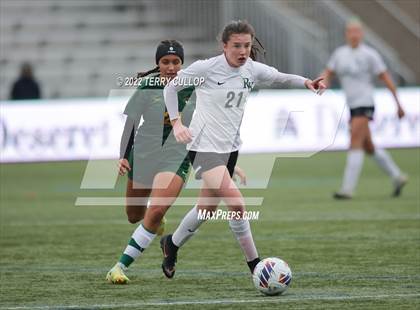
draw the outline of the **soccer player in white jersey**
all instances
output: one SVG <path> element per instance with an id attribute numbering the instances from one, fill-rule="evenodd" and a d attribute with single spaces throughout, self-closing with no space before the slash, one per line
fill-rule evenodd
<path id="1" fill-rule="evenodd" d="M 247 97 L 254 85 L 268 85 L 277 84 L 281 87 L 306 88 L 315 92 L 324 90 L 325 86 L 320 79 L 313 81 L 300 76 L 281 73 L 276 69 L 252 60 L 250 55 L 255 35 L 253 27 L 245 21 L 234 21 L 226 25 L 222 33 L 223 54 L 209 59 L 197 61 L 184 70 L 179 71 L 176 79 L 165 87 L 164 92 L 165 102 L 173 127 L 175 137 L 178 142 L 187 144 L 191 161 L 195 170 L 197 179 L 202 179 L 203 183 L 197 204 L 185 216 L 173 234 L 162 237 L 161 245 L 164 256 L 162 267 L 164 273 L 169 279 L 174 276 L 178 248 L 182 246 L 194 233 L 204 221 L 198 218 L 199 210 L 212 213 L 216 210 L 220 201 L 224 202 L 229 210 L 241 215 L 245 210 L 245 204 L 241 193 L 231 178 L 241 144 L 239 132 Z M 242 216 L 229 221 L 229 225 L 243 251 L 251 273 L 260 260 L 252 236 L 249 221 Z M 188 86 L 188 81 L 201 78 L 204 82 L 196 88 L 196 109 L 189 127 L 184 126 L 178 112 L 177 101 L 177 92 Z"/>
<path id="2" fill-rule="evenodd" d="M 371 155 L 381 169 L 389 175 L 393 183 L 393 196 L 399 196 L 402 188 L 407 183 L 407 176 L 403 174 L 387 152 L 383 149 L 375 147 L 372 140 L 368 122 L 373 119 L 374 107 L 374 79 L 379 77 L 391 92 L 395 100 L 397 114 L 400 119 L 404 116 L 404 111 L 401 106 L 396 92 L 396 88 L 379 53 L 374 49 L 362 43 L 363 33 L 362 25 L 359 20 L 353 19 L 346 25 L 346 38 L 347 44 L 336 49 L 332 55 L 323 74 L 325 84 L 329 85 L 334 74 L 338 77 L 345 93 L 351 116 L 350 124 L 351 136 L 350 149 L 348 153 L 341 189 L 333 195 L 337 199 L 348 199 L 352 198 L 360 173 L 363 163 L 364 153 Z"/>

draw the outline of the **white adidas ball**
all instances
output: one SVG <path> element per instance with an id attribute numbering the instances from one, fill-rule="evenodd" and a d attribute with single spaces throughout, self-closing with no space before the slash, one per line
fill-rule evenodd
<path id="1" fill-rule="evenodd" d="M 253 281 L 256 288 L 261 292 L 266 295 L 276 295 L 281 294 L 287 290 L 291 283 L 292 279 L 292 273 L 290 268 L 286 262 L 278 258 L 274 257 L 269 257 L 271 258 L 266 258 L 259 262 L 255 268 L 253 274 Z"/>

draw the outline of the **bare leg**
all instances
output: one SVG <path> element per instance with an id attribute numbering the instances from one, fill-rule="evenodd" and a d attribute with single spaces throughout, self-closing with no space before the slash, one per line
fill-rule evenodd
<path id="1" fill-rule="evenodd" d="M 150 207 L 147 209 L 143 224 L 144 228 L 150 232 L 155 233 L 159 226 L 163 217 L 169 208 L 176 200 L 183 187 L 184 183 L 183 179 L 179 176 L 171 172 L 161 172 L 154 177 L 153 188 L 150 199 Z"/>
<path id="2" fill-rule="evenodd" d="M 234 211 L 240 214 L 241 218 L 229 221 L 230 227 L 245 255 L 249 267 L 252 272 L 256 265 L 260 260 L 254 243 L 249 223 L 249 221 L 242 218 L 242 215 L 245 210 L 245 206 L 243 197 L 236 185 L 231 178 L 227 169 L 225 166 L 219 166 L 202 173 L 202 177 L 204 182 L 204 188 L 202 188 L 199 199 L 199 209 L 211 212 L 215 211 L 217 207 L 216 203 L 219 199 L 224 201 L 230 211 Z M 184 218 L 172 237 L 178 245 L 174 244 L 172 240 L 164 240 L 165 251 L 172 252 L 172 257 L 174 257 L 178 247 L 184 244 L 188 239 L 205 220 L 198 219 L 198 211 L 195 206 Z M 166 277 L 172 277 L 175 271 L 174 266 L 174 260 L 169 261 L 164 259 L 163 267 Z M 212 196 L 209 203 L 209 195 Z"/>
<path id="3" fill-rule="evenodd" d="M 151 189 L 144 185 L 136 183 L 132 180 L 128 179 L 126 191 L 126 212 L 129 222 L 133 224 L 137 223 L 143 219 L 147 208 L 147 200 L 151 193 Z"/>
<path id="4" fill-rule="evenodd" d="M 135 259 L 137 259 L 150 244 L 156 236 L 155 232 L 156 232 L 166 211 L 176 198 L 182 188 L 183 184 L 182 178 L 169 172 L 163 172 L 155 175 L 150 198 L 150 208 L 144 208 L 145 212 L 143 223 L 139 225 L 133 233 L 129 242 L 120 259 L 120 263 L 127 268 Z M 162 184 L 167 184 L 167 188 L 162 187 Z"/>

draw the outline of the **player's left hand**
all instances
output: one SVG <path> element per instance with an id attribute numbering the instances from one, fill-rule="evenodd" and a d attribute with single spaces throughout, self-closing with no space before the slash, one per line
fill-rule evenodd
<path id="1" fill-rule="evenodd" d="M 397 110 L 398 118 L 400 119 L 404 117 L 405 116 L 405 112 L 401 106 L 399 105 Z"/>
<path id="2" fill-rule="evenodd" d="M 131 167 L 128 160 L 125 158 L 123 158 L 118 161 L 118 168 L 119 174 L 120 176 L 124 176 L 127 172 L 131 170 Z"/>
<path id="3" fill-rule="evenodd" d="M 317 94 L 320 95 L 322 95 L 324 91 L 325 91 L 327 87 L 323 81 L 324 77 L 318 77 L 318 78 L 312 81 L 313 80 L 307 79 L 305 82 L 305 87 Z"/>
<path id="4" fill-rule="evenodd" d="M 245 173 L 239 166 L 235 166 L 234 171 L 233 180 L 236 181 L 236 177 L 237 175 L 240 179 L 240 184 L 246 186 L 247 184 L 247 178 Z"/>

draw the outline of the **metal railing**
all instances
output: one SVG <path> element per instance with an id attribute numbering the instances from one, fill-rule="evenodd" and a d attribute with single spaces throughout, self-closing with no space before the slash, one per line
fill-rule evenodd
<path id="1" fill-rule="evenodd" d="M 224 22 L 234 19 L 246 19 L 254 26 L 257 36 L 262 42 L 267 52 L 266 60 L 267 64 L 272 65 L 281 71 L 313 77 L 317 76 L 321 71 L 328 56 L 328 52 L 325 47 L 327 40 L 327 35 L 324 30 L 317 27 L 311 21 L 300 16 L 293 11 L 285 7 L 281 9 L 276 5 L 279 2 L 267 1 L 242 1 L 229 0 L 223 1 L 222 8 Z"/>
<path id="2" fill-rule="evenodd" d="M 394 2 L 390 1 L 380 0 L 376 0 L 376 2 L 380 5 L 390 14 L 396 19 L 409 31 L 415 36 L 419 39 L 420 39 L 420 27 L 419 23 L 414 20 L 399 8 Z"/>

